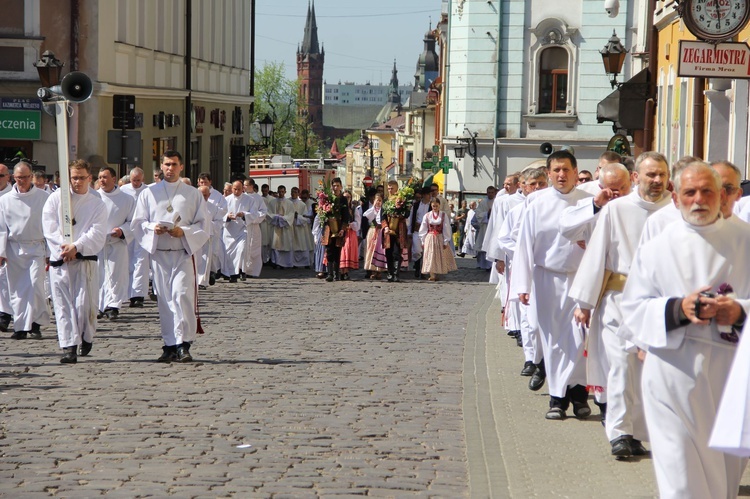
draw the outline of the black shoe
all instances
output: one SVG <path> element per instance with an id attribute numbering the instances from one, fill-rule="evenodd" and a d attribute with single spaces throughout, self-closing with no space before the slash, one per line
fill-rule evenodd
<path id="1" fill-rule="evenodd" d="M 168 363 L 177 360 L 177 346 L 162 346 L 163 352 L 161 356 L 157 360 L 157 362 Z"/>
<path id="2" fill-rule="evenodd" d="M 204 285 L 199 285 L 198 288 L 200 290 L 207 290 L 207 287 Z"/>
<path id="3" fill-rule="evenodd" d="M 522 370 L 520 374 L 522 376 L 532 376 L 535 372 L 537 368 L 536 367 L 531 361 L 526 361 Z"/>
<path id="4" fill-rule="evenodd" d="M 28 334 L 31 339 L 35 339 L 38 340 L 42 339 L 42 335 L 40 330 L 40 326 L 38 323 L 32 322 L 32 328 L 29 332 Z"/>
<path id="5" fill-rule="evenodd" d="M 150 293 L 149 296 L 150 300 L 154 302 L 158 302 L 158 296 L 154 293 Z"/>
<path id="6" fill-rule="evenodd" d="M 100 311 L 98 311 L 97 315 L 97 319 L 99 320 L 103 318 L 104 318 L 105 315 L 104 312 Z"/>
<path id="7" fill-rule="evenodd" d="M 397 270 L 393 275 L 393 282 L 400 282 L 399 276 L 399 272 Z"/>
<path id="8" fill-rule="evenodd" d="M 10 323 L 12 319 L 12 317 L 9 313 L 0 312 L 0 331 L 5 332 L 7 332 L 9 328 Z"/>
<path id="9" fill-rule="evenodd" d="M 229 279 L 229 283 L 237 283 L 238 281 L 238 277 L 236 275 L 232 275 Z"/>
<path id="10" fill-rule="evenodd" d="M 346 281 L 350 280 L 350 277 L 348 272 L 346 273 L 342 273 L 341 275 L 341 279 L 342 281 Z"/>
<path id="11" fill-rule="evenodd" d="M 516 331 L 514 330 L 507 330 L 506 332 L 507 336 L 511 338 L 515 338 L 515 335 Z"/>
<path id="12" fill-rule="evenodd" d="M 530 380 L 528 385 L 529 389 L 533 391 L 537 391 L 542 388 L 545 382 L 546 378 L 546 373 L 543 368 L 537 366 Z"/>
<path id="13" fill-rule="evenodd" d="M 516 335 L 516 343 L 518 347 L 523 347 L 521 332 L 517 330 Z"/>
<path id="14" fill-rule="evenodd" d="M 214 272 L 210 272 L 209 281 L 209 285 L 211 286 L 215 285 L 216 281 L 216 276 Z"/>
<path id="15" fill-rule="evenodd" d="M 119 310 L 116 308 L 106 308 L 103 314 L 109 320 L 113 321 L 118 319 L 119 315 Z"/>
<path id="16" fill-rule="evenodd" d="M 632 438 L 630 435 L 624 435 L 619 437 L 611 442 L 611 455 L 612 455 L 618 458 L 627 458 L 633 456 L 633 450 L 630 443 Z"/>
<path id="17" fill-rule="evenodd" d="M 133 308 L 142 308 L 144 305 L 144 298 L 142 297 L 134 297 L 130 299 L 130 307 Z"/>
<path id="18" fill-rule="evenodd" d="M 648 454 L 649 452 L 643 445 L 641 441 L 633 438 L 631 438 L 630 443 L 631 448 L 633 456 L 643 456 Z"/>
<path id="19" fill-rule="evenodd" d="M 82 340 L 82 343 L 80 347 L 79 354 L 79 355 L 83 357 L 87 356 L 90 352 L 93 346 L 93 343 Z"/>
<path id="20" fill-rule="evenodd" d="M 545 419 L 552 420 L 562 420 L 566 418 L 565 412 L 562 408 L 558 407 L 551 407 L 545 415 Z"/>
<path id="21" fill-rule="evenodd" d="M 224 278 L 226 278 L 227 277 L 223 275 L 221 271 L 218 271 L 214 273 L 214 276 L 216 280 Z"/>
<path id="22" fill-rule="evenodd" d="M 576 402 L 578 401 L 572 401 L 573 408 L 573 412 L 577 419 L 584 419 L 588 418 L 591 414 L 591 410 L 588 402 L 584 401 Z"/>
<path id="23" fill-rule="evenodd" d="M 393 278 L 393 274 L 389 273 L 387 273 L 387 279 L 386 277 L 387 282 L 393 282 L 394 276 Z"/>
<path id="24" fill-rule="evenodd" d="M 333 282 L 334 280 L 334 275 L 332 271 L 329 271 L 327 275 L 325 280 L 328 282 Z"/>
<path id="25" fill-rule="evenodd" d="M 16 331 L 11 335 L 11 339 L 18 340 L 26 339 L 28 334 L 27 331 Z"/>
<path id="26" fill-rule="evenodd" d="M 77 346 L 70 346 L 72 347 L 67 347 L 63 349 L 65 353 L 60 360 L 60 363 L 67 364 L 73 364 L 77 363 Z"/>
<path id="27" fill-rule="evenodd" d="M 189 352 L 189 345 L 183 343 L 177 347 L 176 357 L 176 361 L 183 363 L 187 362 L 191 362 L 193 359 Z"/>
<path id="28" fill-rule="evenodd" d="M 241 272 L 239 276 L 239 280 L 244 282 L 246 279 L 246 275 L 243 273 L 245 272 Z"/>
<path id="29" fill-rule="evenodd" d="M 606 422 L 607 403 L 601 403 L 594 401 L 595 405 L 599 408 L 600 412 L 600 419 L 602 426 L 606 426 L 605 422 Z"/>

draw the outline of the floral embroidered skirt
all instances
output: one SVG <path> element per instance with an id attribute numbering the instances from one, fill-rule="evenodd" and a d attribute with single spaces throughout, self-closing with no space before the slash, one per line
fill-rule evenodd
<path id="1" fill-rule="evenodd" d="M 449 272 L 457 270 L 457 266 L 452 252 L 450 246 L 443 248 L 443 238 L 442 234 L 438 234 L 428 233 L 424 241 L 422 267 L 421 272 L 425 274 L 446 274 Z"/>
<path id="2" fill-rule="evenodd" d="M 385 271 L 387 267 L 385 252 L 382 245 L 382 229 L 371 226 L 367 234 L 366 245 L 367 250 L 365 256 L 364 269 L 369 271 L 380 272 Z"/>

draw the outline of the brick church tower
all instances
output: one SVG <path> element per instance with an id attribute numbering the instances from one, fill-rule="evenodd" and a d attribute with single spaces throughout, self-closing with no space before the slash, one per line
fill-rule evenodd
<path id="1" fill-rule="evenodd" d="M 314 2 L 312 5 L 308 4 L 308 9 L 302 44 L 297 51 L 297 75 L 300 83 L 299 92 L 300 101 L 303 105 L 299 111 L 301 116 L 307 113 L 312 130 L 319 138 L 324 139 L 323 116 L 323 95 L 322 90 L 325 53 L 319 46 L 314 6 Z"/>

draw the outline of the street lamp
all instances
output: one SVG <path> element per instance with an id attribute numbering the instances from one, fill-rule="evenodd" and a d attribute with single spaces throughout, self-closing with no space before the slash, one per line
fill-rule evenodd
<path id="1" fill-rule="evenodd" d="M 43 53 L 39 61 L 35 62 L 34 65 L 36 68 L 43 87 L 49 88 L 59 84 L 61 80 L 61 74 L 64 63 L 57 59 L 52 51 L 46 50 Z"/>
<path id="2" fill-rule="evenodd" d="M 615 31 L 613 29 L 613 33 L 608 42 L 600 52 L 601 53 L 606 75 L 607 74 L 612 76 L 610 82 L 613 89 L 621 85 L 617 82 L 617 75 L 621 73 L 627 51 L 617 36 Z"/>
<path id="3" fill-rule="evenodd" d="M 285 144 L 282 148 L 282 154 L 287 155 L 285 156 L 290 156 L 292 151 L 292 147 L 289 141 L 287 140 Z"/>
<path id="4" fill-rule="evenodd" d="M 263 141 L 261 144 L 248 144 L 246 147 L 248 154 L 257 152 L 269 146 L 269 138 L 272 137 L 274 129 L 274 122 L 267 113 L 261 121 L 256 120 L 252 125 L 253 129 L 258 130 Z"/>

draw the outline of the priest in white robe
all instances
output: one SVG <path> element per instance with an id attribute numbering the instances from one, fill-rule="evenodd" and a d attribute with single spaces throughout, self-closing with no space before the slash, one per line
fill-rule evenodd
<path id="1" fill-rule="evenodd" d="M 587 379 L 592 392 L 604 391 L 606 397 L 598 400 L 607 402 L 605 427 L 612 455 L 621 458 L 636 455 L 645 455 L 646 451 L 641 442 L 649 440 L 643 413 L 640 385 L 641 377 L 641 363 L 635 350 L 616 334 L 623 320 L 620 305 L 622 293 L 642 231 L 648 217 L 672 202 L 667 189 L 669 181 L 669 167 L 664 156 L 656 152 L 647 152 L 640 155 L 636 161 L 637 189 L 629 195 L 611 200 L 599 212 L 597 221 L 569 294 L 577 303 L 576 317 L 589 328 L 587 339 Z M 600 180 L 607 178 L 611 163 L 603 168 Z"/>
<path id="2" fill-rule="evenodd" d="M 101 316 L 114 320 L 118 319 L 120 304 L 129 298 L 129 271 L 128 244 L 133 239 L 132 235 L 131 224 L 135 206 L 135 197 L 121 191 L 117 186 L 116 173 L 111 167 L 105 167 L 100 169 L 98 178 L 100 187 L 98 191 L 107 211 L 107 225 L 108 233 L 104 247 L 98 256 L 100 288 L 99 297 L 99 309 Z"/>
<path id="3" fill-rule="evenodd" d="M 293 233 L 293 263 L 295 267 L 300 267 L 309 268 L 311 252 L 314 250 L 314 243 L 311 228 L 311 220 L 308 215 L 309 210 L 307 204 L 299 198 L 299 188 L 293 187 L 291 191 L 291 199 L 295 212 L 294 222 L 292 227 Z"/>
<path id="4" fill-rule="evenodd" d="M 223 237 L 223 245 L 225 249 L 225 262 L 222 266 L 223 271 L 229 276 L 230 283 L 236 283 L 244 269 L 247 235 L 247 225 L 245 214 L 251 207 L 252 200 L 248 194 L 244 193 L 243 181 L 238 180 L 232 183 L 232 194 L 226 197 L 228 211 L 224 218 Z"/>
<path id="5" fill-rule="evenodd" d="M 483 247 L 484 238 L 486 233 L 494 201 L 498 191 L 494 186 L 489 186 L 486 190 L 487 196 L 479 201 L 475 210 L 474 216 L 479 228 L 475 236 L 475 244 L 474 249 L 477 256 L 477 267 L 489 271 L 493 263 L 487 260 L 485 249 Z"/>
<path id="6" fill-rule="evenodd" d="M 266 212 L 268 216 L 261 222 L 262 248 L 262 256 L 263 264 L 271 262 L 273 237 L 274 233 L 274 228 L 272 224 L 273 219 L 271 206 L 274 202 L 275 198 L 269 194 L 270 190 L 268 183 L 261 186 L 261 196 L 266 206 Z"/>
<path id="7" fill-rule="evenodd" d="M 225 213 L 222 213 L 218 205 L 213 203 L 208 202 L 211 192 L 210 187 L 204 185 L 197 188 L 205 200 L 204 206 L 206 210 L 209 221 L 209 239 L 195 255 L 196 271 L 196 277 L 199 290 L 205 290 L 211 283 L 211 273 L 213 254 L 213 244 L 212 239 L 216 237 L 222 237 Z"/>
<path id="8" fill-rule="evenodd" d="M 259 277 L 263 267 L 262 242 L 262 226 L 265 222 L 267 218 L 267 207 L 261 195 L 257 191 L 248 195 L 251 199 L 251 206 L 245 214 L 247 235 L 245 262 L 244 266 L 246 275 L 253 277 Z"/>
<path id="9" fill-rule="evenodd" d="M 143 307 L 144 299 L 148 292 L 150 273 L 150 258 L 148 253 L 131 237 L 128 244 L 129 266 L 129 289 L 130 307 L 135 308 L 139 308 Z M 142 169 L 137 166 L 130 170 L 129 177 L 130 182 L 123 185 L 120 189 L 125 193 L 133 197 L 137 203 L 138 196 L 148 187 L 144 182 L 144 173 Z"/>
<path id="10" fill-rule="evenodd" d="M 178 151 L 165 151 L 161 166 L 164 177 L 163 181 L 152 186 L 139 197 L 132 225 L 134 235 L 142 246 L 151 254 L 154 280 L 159 294 L 158 306 L 162 338 L 164 342 L 163 353 L 156 361 L 163 362 L 191 362 L 190 346 L 195 341 L 198 328 L 196 312 L 197 286 L 193 256 L 209 239 L 209 220 L 202 196 L 195 188 L 180 181 L 180 174 L 184 168 L 182 157 Z"/>
<path id="11" fill-rule="evenodd" d="M 8 194 L 0 197 L 0 263 L 4 263 L 8 279 L 11 284 L 10 291 L 10 302 L 14 319 L 14 332 L 11 339 L 24 339 L 28 336 L 34 339 L 41 339 L 41 327 L 49 324 L 49 315 L 44 284 L 45 280 L 45 264 L 46 248 L 42 224 L 42 211 L 48 196 L 47 192 L 32 185 L 30 165 L 20 161 L 14 168 L 15 185 Z"/>
<path id="12" fill-rule="evenodd" d="M 268 211 L 271 225 L 273 229 L 271 262 L 277 267 L 286 268 L 290 268 L 294 267 L 293 260 L 294 241 L 292 225 L 293 226 L 296 212 L 292 203 L 288 198 L 285 198 L 286 190 L 285 186 L 282 185 L 277 188 L 277 196 L 269 205 Z"/>
<path id="13" fill-rule="evenodd" d="M 629 340 L 648 350 L 643 367 L 642 395 L 660 498 L 736 497 L 746 462 L 743 458 L 723 454 L 709 448 L 709 438 L 736 349 L 738 339 L 735 330 L 742 327 L 750 307 L 750 228 L 744 225 L 731 223 L 720 216 L 721 201 L 726 197 L 719 174 L 704 163 L 697 162 L 687 166 L 675 180 L 674 200 L 682 215 L 682 220 L 668 226 L 662 233 L 641 245 L 636 251 L 622 297 L 621 308 Z"/>
<path id="14" fill-rule="evenodd" d="M 550 179 L 554 188 L 540 191 L 524 212 L 520 226 L 517 247 L 513 262 L 513 276 L 511 282 L 511 293 L 518 296 L 522 305 L 529 306 L 530 321 L 538 326 L 541 334 L 550 398 L 550 408 L 546 415 L 547 419 L 559 420 L 566 418 L 566 411 L 572 401 L 574 415 L 579 418 L 587 418 L 591 412 L 587 399 L 585 368 L 583 360 L 583 338 L 581 330 L 574 323 L 574 313 L 575 303 L 568 296 L 569 287 L 583 253 L 583 248 L 560 234 L 559 215 L 564 209 L 573 205 L 589 194 L 574 188 L 577 182 L 577 163 L 574 156 L 567 151 L 561 150 L 550 155 L 547 160 Z"/>
<path id="15" fill-rule="evenodd" d="M 7 270 L 5 266 L 0 266 L 0 331 L 7 332 L 12 318 L 12 307 L 10 303 L 10 291 L 7 276 Z M 8 168 L 5 164 L 0 163 L 0 198 L 10 192 L 13 186 L 9 181 L 10 175 Z"/>
<path id="16" fill-rule="evenodd" d="M 208 186 L 210 190 L 210 194 L 208 202 L 213 204 L 217 207 L 217 211 L 223 216 L 227 214 L 227 202 L 224 195 L 220 192 L 212 187 L 212 179 L 209 173 L 203 172 L 198 175 L 198 186 Z M 209 278 L 209 284 L 215 283 L 215 274 L 220 271 L 226 254 L 223 238 L 220 233 L 218 236 L 210 239 L 212 246 L 211 268 L 210 271 L 212 274 Z M 225 271 L 221 273 L 229 276 Z"/>
<path id="17" fill-rule="evenodd" d="M 79 345 L 81 356 L 86 356 L 92 350 L 97 324 L 97 308 L 99 279 L 98 272 L 97 255 L 104 246 L 107 234 L 107 214 L 102 200 L 88 187 L 91 180 L 90 166 L 85 160 L 76 160 L 70 164 L 70 187 L 72 230 L 72 243 L 64 239 L 63 230 L 63 216 L 61 200 L 62 189 L 58 189 L 49 196 L 43 208 L 42 217 L 43 231 L 48 245 L 50 285 L 59 345 L 65 351 L 60 363 L 73 364 L 77 362 Z"/>
<path id="18" fill-rule="evenodd" d="M 498 250 L 497 243 L 499 230 L 503 220 L 512 206 L 508 202 L 509 198 L 514 200 L 510 203 L 514 205 L 523 201 L 523 197 L 522 189 L 519 188 L 521 180 L 521 174 L 514 174 L 506 177 L 504 184 L 504 188 L 495 196 L 482 245 L 483 250 L 485 251 L 487 260 L 492 264 L 490 271 L 489 283 L 497 285 L 504 281 L 501 277 L 502 272 L 498 270 L 497 262 L 502 260 Z M 501 299 L 505 301 L 505 293 L 502 293 Z M 502 266 L 504 270 L 504 262 Z M 504 288 L 503 284 L 500 287 Z"/>

